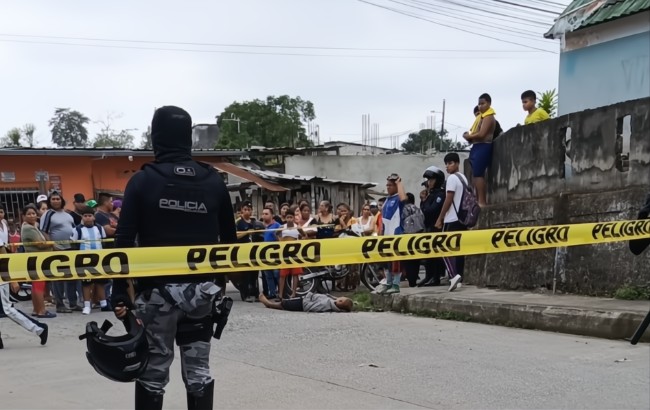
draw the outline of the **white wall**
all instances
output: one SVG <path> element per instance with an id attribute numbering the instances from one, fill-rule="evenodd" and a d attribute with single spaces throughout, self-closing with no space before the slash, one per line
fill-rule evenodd
<path id="1" fill-rule="evenodd" d="M 418 193 L 423 189 L 420 184 L 423 180 L 422 176 L 426 168 L 433 165 L 445 170 L 443 160 L 446 153 L 440 153 L 432 156 L 396 154 L 375 156 L 294 156 L 285 158 L 286 174 L 316 176 L 349 181 L 372 182 L 377 184 L 376 190 L 385 191 L 386 177 L 392 173 L 396 173 L 400 175 L 405 183 L 406 190 L 413 193 L 416 198 L 416 203 L 419 203 Z M 461 170 L 463 161 L 468 157 L 468 153 L 460 152 Z"/>
<path id="2" fill-rule="evenodd" d="M 393 150 L 381 147 L 371 146 L 365 146 L 357 144 L 347 144 L 344 142 L 329 142 L 324 144 L 325 147 L 339 146 L 339 153 L 341 156 L 352 155 L 375 155 L 384 154 Z M 336 152 L 329 152 L 324 155 L 336 155 Z"/>

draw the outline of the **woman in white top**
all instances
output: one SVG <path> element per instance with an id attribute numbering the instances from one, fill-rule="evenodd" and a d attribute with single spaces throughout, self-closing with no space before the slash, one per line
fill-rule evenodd
<path id="1" fill-rule="evenodd" d="M 364 236 L 371 236 L 376 235 L 377 226 L 376 225 L 376 219 L 371 213 L 370 209 L 370 205 L 367 203 L 363 205 L 362 212 L 361 216 L 358 218 L 357 223 L 360 226 Z"/>

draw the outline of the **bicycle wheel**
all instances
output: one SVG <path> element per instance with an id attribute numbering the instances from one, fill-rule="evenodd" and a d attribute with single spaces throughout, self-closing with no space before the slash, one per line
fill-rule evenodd
<path id="1" fill-rule="evenodd" d="M 361 281 L 370 291 L 374 291 L 383 277 L 382 270 L 383 272 L 383 268 L 380 264 L 374 263 L 366 263 L 361 266 L 360 271 L 360 277 Z"/>

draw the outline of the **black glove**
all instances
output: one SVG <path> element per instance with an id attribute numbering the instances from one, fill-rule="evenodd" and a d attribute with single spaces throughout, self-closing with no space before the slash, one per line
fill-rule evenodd
<path id="1" fill-rule="evenodd" d="M 135 310 L 135 307 L 129 296 L 127 291 L 128 285 L 125 280 L 119 279 L 113 280 L 113 285 L 111 297 L 111 305 L 115 308 L 121 304 L 131 310 Z"/>

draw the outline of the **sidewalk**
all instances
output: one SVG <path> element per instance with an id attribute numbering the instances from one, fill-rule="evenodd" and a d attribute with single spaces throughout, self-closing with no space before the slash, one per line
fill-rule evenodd
<path id="1" fill-rule="evenodd" d="M 390 296 L 370 295 L 374 309 L 407 313 L 455 316 L 460 320 L 466 319 L 474 322 L 581 335 L 612 339 L 630 338 L 650 309 L 650 301 L 632 301 L 582 296 L 540 294 L 525 292 L 495 290 L 464 285 L 453 292 L 448 292 L 446 286 L 415 288 L 402 288 L 400 294 Z M 640 341 L 650 342 L 650 328 Z"/>

